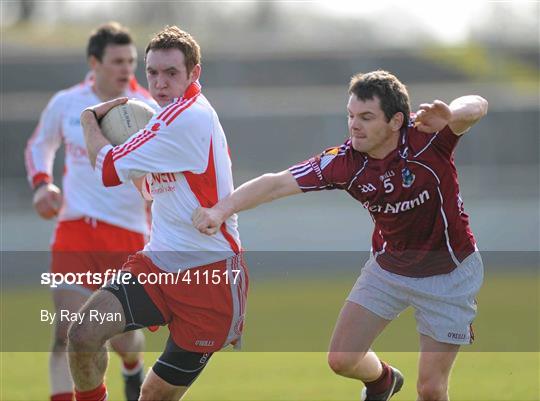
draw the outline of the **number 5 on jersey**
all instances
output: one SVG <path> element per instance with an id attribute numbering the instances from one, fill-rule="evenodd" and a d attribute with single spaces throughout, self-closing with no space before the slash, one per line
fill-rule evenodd
<path id="1" fill-rule="evenodd" d="M 393 184 L 391 182 L 391 177 L 384 179 L 383 183 L 385 191 L 385 193 L 389 193 L 393 192 L 394 188 Z"/>

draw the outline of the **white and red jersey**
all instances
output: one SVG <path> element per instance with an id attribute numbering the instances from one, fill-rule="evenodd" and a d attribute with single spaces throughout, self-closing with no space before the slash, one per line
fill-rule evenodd
<path id="1" fill-rule="evenodd" d="M 63 179 L 63 204 L 59 214 L 59 221 L 72 220 L 84 217 L 91 217 L 122 228 L 141 233 L 147 233 L 148 227 L 145 209 L 145 203 L 135 187 L 130 183 L 113 188 L 105 188 L 95 174 L 89 161 L 79 115 L 86 108 L 101 102 L 93 90 L 93 78 L 89 76 L 80 84 L 59 92 L 52 98 L 42 114 L 38 126 L 28 142 L 25 152 L 25 160 L 29 182 L 33 186 L 41 182 L 51 182 L 54 158 L 59 147 L 63 143 L 65 147 L 65 167 Z M 159 108 L 147 91 L 138 85 L 133 79 L 125 96 L 142 100 L 155 109 Z"/>
<path id="2" fill-rule="evenodd" d="M 381 267 L 396 274 L 413 277 L 422 277 L 450 272 L 475 250 L 475 241 L 469 226 L 468 216 L 464 211 L 453 157 L 453 153 L 459 139 L 448 127 L 434 134 L 426 134 L 418 131 L 411 122 L 408 128 L 402 130 L 398 147 L 382 160 L 372 158 L 368 155 L 354 150 L 350 140 L 338 147 L 328 149 L 321 154 L 290 168 L 302 191 L 341 189 L 346 191 L 368 210 L 375 224 L 372 240 L 372 253 Z"/>
<path id="3" fill-rule="evenodd" d="M 144 251 L 160 269 L 168 271 L 176 271 L 217 262 L 239 253 L 241 248 L 237 225 L 237 216 L 233 215 L 223 224 L 219 232 L 213 236 L 202 235 L 192 224 L 191 215 L 198 206 L 211 207 L 233 191 L 233 179 L 227 141 L 216 112 L 201 92 L 200 86 L 197 82 L 190 85 L 182 98 L 176 100 L 156 114 L 144 129 L 134 135 L 124 144 L 114 147 L 108 145 L 101 149 L 97 157 L 96 168 L 105 186 L 113 186 L 137 177 L 146 176 L 144 183 L 144 192 L 153 199 L 152 210 L 152 229 L 149 243 L 145 246 Z"/>

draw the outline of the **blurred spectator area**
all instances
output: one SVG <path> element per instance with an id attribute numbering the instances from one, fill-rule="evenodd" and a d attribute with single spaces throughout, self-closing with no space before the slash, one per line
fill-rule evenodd
<path id="1" fill-rule="evenodd" d="M 440 99 L 448 102 L 463 94 L 479 94 L 488 99 L 490 106 L 489 115 L 466 138 L 457 155 L 458 163 L 466 165 L 492 166 L 497 169 L 504 165 L 538 165 L 538 53 L 533 49 L 505 50 L 461 48 L 427 48 L 420 50 L 369 50 L 356 52 L 333 50 L 314 52 L 238 57 L 229 57 L 225 54 L 205 55 L 201 80 L 206 94 L 218 112 L 230 142 L 235 168 L 239 170 L 265 171 L 282 168 L 301 158 L 343 141 L 347 134 L 346 117 L 347 85 L 352 73 L 382 68 L 393 72 L 408 86 L 413 110 L 422 102 Z M 24 176 L 22 148 L 37 123 L 41 111 L 55 91 L 78 83 L 87 72 L 83 54 L 43 55 L 21 54 L 12 56 L 6 50 L 2 57 L 2 102 L 1 109 L 3 152 L 3 176 L 15 178 Z M 478 73 L 465 65 L 468 57 L 476 57 L 478 65 Z M 145 79 L 140 65 L 138 79 L 145 85 Z"/>

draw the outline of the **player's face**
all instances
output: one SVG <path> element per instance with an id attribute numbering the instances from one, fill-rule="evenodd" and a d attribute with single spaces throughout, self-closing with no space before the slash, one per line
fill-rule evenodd
<path id="1" fill-rule="evenodd" d="M 136 68 L 137 54 L 135 46 L 131 44 L 127 45 L 118 45 L 110 44 L 105 47 L 103 56 L 101 61 L 91 57 L 90 63 L 95 75 L 96 83 L 101 92 L 105 93 L 112 98 L 121 96 L 128 87 L 130 81 L 133 77 Z"/>
<path id="2" fill-rule="evenodd" d="M 364 101 L 359 99 L 354 94 L 351 95 L 347 106 L 348 116 L 348 126 L 353 148 L 358 151 L 366 153 L 375 158 L 383 158 L 389 153 L 397 147 L 397 142 L 399 134 L 399 127 L 393 117 L 388 123 L 383 111 L 380 106 L 380 101 L 378 97 Z"/>
<path id="3" fill-rule="evenodd" d="M 200 65 L 196 65 L 188 75 L 184 54 L 178 49 L 159 49 L 149 51 L 146 57 L 146 74 L 150 93 L 160 106 L 164 106 L 168 104 L 175 98 L 181 97 L 189 85 L 198 79 L 200 74 Z"/>

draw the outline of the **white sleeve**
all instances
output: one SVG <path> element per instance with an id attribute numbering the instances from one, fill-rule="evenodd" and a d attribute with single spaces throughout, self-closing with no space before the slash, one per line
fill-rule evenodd
<path id="1" fill-rule="evenodd" d="M 51 180 L 55 155 L 62 142 L 62 111 L 61 98 L 58 93 L 50 101 L 42 113 L 38 124 L 33 134 L 28 141 L 25 151 L 25 162 L 28 179 L 31 185 L 36 184 L 32 181 L 38 176 L 48 176 Z"/>
<path id="2" fill-rule="evenodd" d="M 144 129 L 133 136 L 125 143 L 112 149 L 112 160 L 117 174 L 120 181 L 124 182 L 148 173 L 183 172 L 189 171 L 199 174 L 206 170 L 209 158 L 209 152 L 213 126 L 213 121 L 210 115 L 202 110 L 186 110 L 181 117 L 174 120 L 168 125 L 154 117 Z"/>

